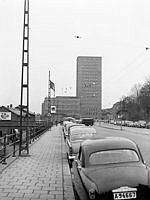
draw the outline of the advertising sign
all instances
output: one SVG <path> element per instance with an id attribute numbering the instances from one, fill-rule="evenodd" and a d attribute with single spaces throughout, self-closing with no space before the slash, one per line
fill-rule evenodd
<path id="1" fill-rule="evenodd" d="M 0 112 L 0 120 L 11 120 L 11 112 Z"/>
<path id="2" fill-rule="evenodd" d="M 51 113 L 56 113 L 56 106 L 51 106 Z"/>

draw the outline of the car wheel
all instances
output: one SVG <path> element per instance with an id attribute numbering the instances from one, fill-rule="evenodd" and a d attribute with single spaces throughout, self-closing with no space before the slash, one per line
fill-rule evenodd
<path id="1" fill-rule="evenodd" d="M 69 163 L 69 158 L 68 153 L 67 151 L 66 156 Z"/>
<path id="2" fill-rule="evenodd" d="M 72 161 L 68 159 L 69 167 L 72 168 Z"/>

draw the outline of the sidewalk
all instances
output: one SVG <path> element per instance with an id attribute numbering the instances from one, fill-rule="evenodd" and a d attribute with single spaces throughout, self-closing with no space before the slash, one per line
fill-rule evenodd
<path id="1" fill-rule="evenodd" d="M 18 158 L 5 169 L 2 172 L 0 176 L 0 200 L 54 200 L 52 199 L 61 200 L 74 200 L 74 196 L 73 191 L 71 178 L 70 174 L 70 170 L 67 162 L 65 150 L 65 145 L 60 125 L 59 127 L 54 127 L 49 131 L 43 134 L 40 139 L 33 144 L 30 148 L 30 156 L 23 156 Z"/>

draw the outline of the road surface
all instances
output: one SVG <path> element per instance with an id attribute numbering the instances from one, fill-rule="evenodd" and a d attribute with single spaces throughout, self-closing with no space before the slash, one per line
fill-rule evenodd
<path id="1" fill-rule="evenodd" d="M 119 127 L 112 127 L 108 125 L 105 127 L 95 126 L 97 132 L 98 138 L 99 136 L 106 137 L 113 137 L 111 136 L 123 137 L 128 138 L 132 140 L 137 143 L 140 149 L 145 161 L 148 166 L 150 166 L 150 131 L 149 129 L 137 128 L 127 127 L 129 128 L 123 127 L 123 128 L 121 131 Z"/>

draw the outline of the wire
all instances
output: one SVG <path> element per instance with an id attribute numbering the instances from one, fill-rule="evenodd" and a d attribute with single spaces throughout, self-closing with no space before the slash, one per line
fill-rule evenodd
<path id="1" fill-rule="evenodd" d="M 129 66 L 135 65 L 133 64 L 139 60 L 137 59 L 142 59 L 142 57 L 146 55 L 142 54 L 146 51 L 143 51 L 141 52 L 131 61 L 124 67 L 120 70 L 120 74 L 121 73 L 119 77 L 123 77 L 121 76 L 125 74 L 122 72 L 127 72 L 127 70 L 131 67 Z M 115 73 L 111 79 L 112 80 L 114 78 L 116 78 L 116 74 Z"/>
<path id="2" fill-rule="evenodd" d="M 144 60 L 146 55 L 142 53 L 146 52 L 144 51 L 141 52 L 141 53 L 136 56 L 133 60 L 120 71 L 122 73 L 116 78 L 117 75 L 115 73 L 113 76 L 110 80 L 112 80 L 109 82 L 113 83 L 111 82 L 115 82 L 119 80 L 124 76 L 125 76 L 125 75 L 128 71 L 129 69 L 132 70 L 136 67 L 136 70 L 138 68 L 145 63 L 147 60 L 144 62 L 143 61 Z M 137 65 L 134 65 L 136 61 L 137 63 L 138 59 L 138 58 L 142 59 L 142 62 L 141 62 Z M 146 48 L 147 51 L 149 48 Z M 134 66 L 131 68 L 129 67 Z M 115 78 L 114 80 L 112 79 Z M 136 66 L 140 66 L 138 67 Z M 132 74 L 132 71 L 131 72 Z"/>

